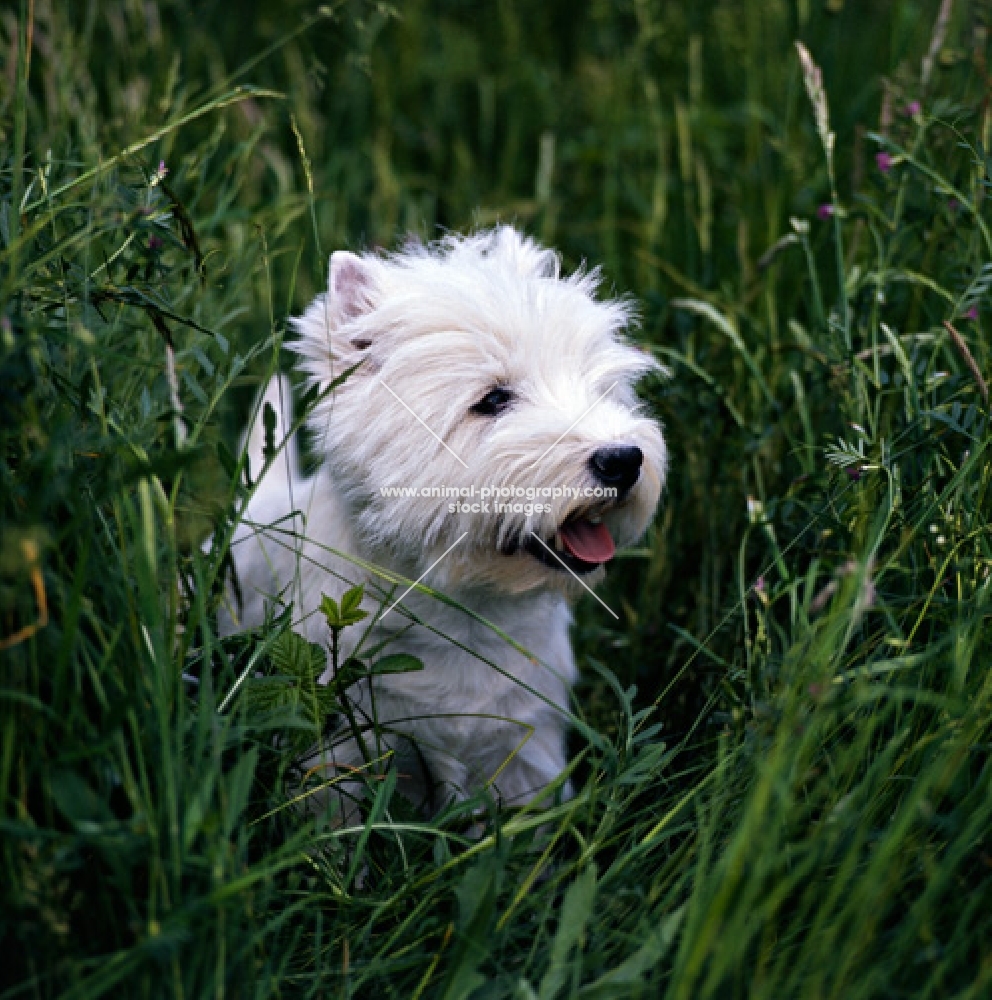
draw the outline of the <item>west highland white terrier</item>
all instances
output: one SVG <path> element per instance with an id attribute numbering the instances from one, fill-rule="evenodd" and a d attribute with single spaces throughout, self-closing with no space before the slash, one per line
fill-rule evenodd
<path id="1" fill-rule="evenodd" d="M 487 787 L 505 804 L 526 804 L 560 776 L 567 763 L 565 737 L 576 667 L 569 639 L 569 601 L 600 580 L 617 547 L 636 542 L 652 519 L 666 473 L 666 447 L 660 426 L 643 413 L 633 386 L 658 363 L 622 337 L 633 318 L 629 301 L 598 299 L 599 271 L 562 275 L 560 257 L 507 226 L 467 236 L 450 236 L 433 245 L 410 244 L 396 254 L 335 252 L 330 261 L 329 287 L 293 325 L 298 338 L 293 344 L 310 385 L 322 388 L 354 365 L 358 368 L 314 408 L 308 427 L 321 465 L 305 476 L 294 443 L 274 462 L 249 503 L 232 548 L 240 592 L 225 630 L 261 624 L 269 607 L 292 601 L 299 631 L 325 645 L 328 627 L 318 609 L 323 592 L 337 598 L 355 581 L 385 596 L 364 647 L 412 654 L 425 664 L 418 672 L 384 674 L 355 684 L 349 693 L 358 713 L 395 752 L 403 791 L 427 810 Z M 330 773 L 362 765 L 359 747 L 341 730 L 314 759 Z M 292 423 L 289 381 L 272 380 L 263 396 L 277 414 L 276 445 Z M 247 437 L 251 470 L 261 469 L 265 432 L 260 418 Z M 386 587 L 372 567 L 383 567 L 402 583 Z M 407 586 L 418 580 L 450 600 Z M 339 663 L 352 652 L 345 642 Z"/>

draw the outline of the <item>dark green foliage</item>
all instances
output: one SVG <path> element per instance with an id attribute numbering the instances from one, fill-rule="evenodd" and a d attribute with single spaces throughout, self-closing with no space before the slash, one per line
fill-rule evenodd
<path id="1" fill-rule="evenodd" d="M 0 997 L 795 997 L 983 997 L 992 989 L 992 732 L 988 292 L 992 281 L 988 2 L 753 0 L 503 3 L 248 3 L 24 0 L 0 18 L 0 590 Z M 485 792 L 427 822 L 397 792 L 396 771 L 369 766 L 359 810 L 343 816 L 301 762 L 321 731 L 349 713 L 344 687 L 367 672 L 430 669 L 393 644 L 337 664 L 338 634 L 381 609 L 361 590 L 327 605 L 328 649 L 303 641 L 286 612 L 258 631 L 220 640 L 215 629 L 238 511 L 264 470 L 249 468 L 235 445 L 256 385 L 280 366 L 285 319 L 323 288 L 329 250 L 378 244 L 511 219 L 562 250 L 567 266 L 602 264 L 609 284 L 642 304 L 641 342 L 673 370 L 643 390 L 666 424 L 673 457 L 666 504 L 641 548 L 618 559 L 602 592 L 620 624 L 590 599 L 578 605 L 575 639 L 585 679 L 575 702 L 573 800 L 507 813 Z M 804 39 L 824 77 L 804 76 L 793 40 Z M 330 654 L 338 680 L 316 684 Z M 284 458 L 270 431 L 266 463 Z"/>

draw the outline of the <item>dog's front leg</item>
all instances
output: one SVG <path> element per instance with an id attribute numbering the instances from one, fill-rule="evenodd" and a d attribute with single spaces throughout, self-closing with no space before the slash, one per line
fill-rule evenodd
<path id="1" fill-rule="evenodd" d="M 508 806 L 524 805 L 539 797 L 549 784 L 558 779 L 566 765 L 564 731 L 557 717 L 547 714 L 535 720 L 533 734 L 524 745 L 511 748 L 497 765 L 491 784 L 502 802 Z M 570 782 L 565 782 L 559 793 L 561 800 L 567 800 L 574 795 Z"/>

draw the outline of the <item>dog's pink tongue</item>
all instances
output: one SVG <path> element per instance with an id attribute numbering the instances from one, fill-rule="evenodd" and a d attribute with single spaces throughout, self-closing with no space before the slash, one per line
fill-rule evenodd
<path id="1" fill-rule="evenodd" d="M 570 553 L 577 558 L 590 563 L 605 563 L 615 555 L 615 544 L 609 531 L 604 523 L 595 524 L 585 519 L 569 522 L 560 529 L 561 538 Z"/>

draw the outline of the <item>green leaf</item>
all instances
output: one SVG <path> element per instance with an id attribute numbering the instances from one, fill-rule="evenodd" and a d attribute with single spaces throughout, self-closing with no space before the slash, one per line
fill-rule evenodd
<path id="1" fill-rule="evenodd" d="M 317 682 L 326 666 L 326 653 L 322 647 L 309 641 L 287 628 L 273 642 L 267 657 L 268 672 L 266 676 L 250 678 L 245 684 L 244 699 L 249 716 L 266 716 L 255 720 L 257 724 L 273 725 L 283 730 L 296 730 L 286 739 L 300 753 L 311 745 L 324 726 L 329 715 L 340 710 L 336 690 Z"/>
<path id="2" fill-rule="evenodd" d="M 266 462 L 270 461 L 275 454 L 276 449 L 275 442 L 275 433 L 277 425 L 277 417 L 274 409 L 270 402 L 266 401 L 263 408 L 263 420 L 264 434 L 263 457 Z"/>
<path id="3" fill-rule="evenodd" d="M 225 837 L 230 838 L 247 804 L 258 761 L 258 748 L 253 746 L 240 760 L 227 777 L 227 793 L 223 821 Z"/>
<path id="4" fill-rule="evenodd" d="M 362 610 L 358 607 L 363 597 L 363 586 L 359 585 L 348 590 L 342 595 L 340 607 L 335 601 L 326 594 L 322 595 L 320 610 L 324 615 L 329 628 L 336 629 L 341 629 L 354 624 L 368 617 L 369 613 Z"/>
<path id="5" fill-rule="evenodd" d="M 320 610 L 325 617 L 329 627 L 336 627 L 340 621 L 340 612 L 337 604 L 332 598 L 325 594 L 322 594 L 320 605 Z"/>
<path id="6" fill-rule="evenodd" d="M 346 627 L 355 624 L 369 616 L 368 612 L 359 609 L 346 615 L 342 614 L 340 621 L 340 627 Z"/>
<path id="7" fill-rule="evenodd" d="M 349 657 L 345 662 L 339 666 L 331 683 L 337 691 L 341 691 L 349 687 L 357 681 L 368 675 L 368 669 L 365 663 L 356 657 Z"/>
<path id="8" fill-rule="evenodd" d="M 359 608 L 363 599 L 364 593 L 364 586 L 359 584 L 346 591 L 341 597 L 340 606 L 341 616 L 348 616 Z"/>
<path id="9" fill-rule="evenodd" d="M 424 664 L 420 659 L 412 655 L 404 653 L 384 655 L 372 665 L 372 674 L 392 674 L 418 671 L 424 669 Z"/>
<path id="10" fill-rule="evenodd" d="M 290 629 L 286 629 L 274 643 L 268 655 L 277 673 L 289 676 L 303 682 L 314 683 L 323 671 L 326 661 L 326 655 L 320 646 L 312 643 Z"/>
<path id="11" fill-rule="evenodd" d="M 443 996 L 444 1000 L 466 1000 L 485 980 L 477 970 L 480 963 L 489 953 L 491 925 L 502 880 L 505 857 L 503 853 L 495 852 L 488 855 L 466 873 L 455 890 L 459 911 L 457 944 L 450 959 L 451 972 Z"/>
<path id="12" fill-rule="evenodd" d="M 581 989 L 578 994 L 580 1000 L 607 1000 L 612 997 L 619 1000 L 636 994 L 634 990 L 643 985 L 643 975 L 665 956 L 675 939 L 683 918 L 685 910 L 684 904 L 663 919 L 641 947 L 616 968 Z"/>
<path id="13" fill-rule="evenodd" d="M 568 977 L 568 958 L 573 948 L 579 943 L 592 912 L 597 890 L 597 871 L 595 865 L 590 865 L 569 888 L 562 903 L 558 928 L 552 947 L 549 967 L 541 983 L 539 993 L 540 1000 L 555 1000 Z"/>
<path id="14" fill-rule="evenodd" d="M 104 798 L 91 788 L 79 774 L 69 771 L 57 771 L 50 779 L 50 794 L 59 811 L 73 824 L 106 823 L 113 821 L 114 817 Z"/>
<path id="15" fill-rule="evenodd" d="M 197 775 L 197 782 L 188 798 L 182 824 L 182 836 L 183 850 L 188 851 L 192 845 L 203 824 L 213 802 L 217 774 L 215 770 L 207 768 Z"/>

